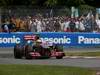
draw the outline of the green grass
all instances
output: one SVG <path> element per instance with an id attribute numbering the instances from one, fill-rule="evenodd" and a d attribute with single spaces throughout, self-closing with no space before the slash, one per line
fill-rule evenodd
<path id="1" fill-rule="evenodd" d="M 66 54 L 66 56 L 100 56 L 100 52 L 65 52 Z"/>
<path id="2" fill-rule="evenodd" d="M 44 66 L 40 65 L 42 66 L 36 65 L 0 65 L 0 75 L 95 75 L 96 73 L 96 71 L 84 68 L 71 67 L 59 66 Z"/>

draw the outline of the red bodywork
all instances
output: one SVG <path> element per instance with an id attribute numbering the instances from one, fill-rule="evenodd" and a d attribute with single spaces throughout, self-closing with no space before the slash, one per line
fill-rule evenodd
<path id="1" fill-rule="evenodd" d="M 63 56 L 61 57 L 65 56 L 65 53 L 60 51 L 58 52 L 52 50 L 51 53 L 50 57 L 52 57 Z M 31 57 L 32 55 L 32 58 L 36 58 L 41 57 L 43 56 L 38 52 L 30 52 L 31 53 L 29 53 Z"/>

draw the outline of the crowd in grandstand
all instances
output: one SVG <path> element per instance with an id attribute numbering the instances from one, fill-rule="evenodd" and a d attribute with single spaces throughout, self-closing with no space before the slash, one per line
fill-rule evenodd
<path id="1" fill-rule="evenodd" d="M 40 16 L 34 16 L 18 17 L 11 17 L 10 19 L 6 19 L 5 22 L 2 23 L 1 28 L 3 32 L 19 31 L 28 32 L 99 32 L 100 30 L 100 19 L 96 19 L 93 15 L 88 14 L 88 15 L 85 16 L 84 14 L 83 16 L 76 18 L 71 18 L 67 16 L 63 16 L 51 17 L 45 17 L 47 18 Z"/>

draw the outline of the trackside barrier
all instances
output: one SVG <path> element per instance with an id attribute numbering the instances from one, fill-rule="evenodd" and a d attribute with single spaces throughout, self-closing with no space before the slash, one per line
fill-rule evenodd
<path id="1" fill-rule="evenodd" d="M 98 33 L 73 33 L 59 32 L 43 32 L 39 33 L 25 32 L 17 32 L 13 33 L 0 33 L 0 47 L 13 47 L 16 43 L 20 43 L 23 44 L 24 43 L 23 40 L 25 38 L 22 38 L 26 35 L 30 35 L 39 34 L 41 38 L 42 41 L 44 41 L 44 40 L 52 42 L 54 44 L 62 45 L 67 47 L 72 46 L 79 46 L 83 47 L 90 46 L 100 46 L 100 34 Z"/>

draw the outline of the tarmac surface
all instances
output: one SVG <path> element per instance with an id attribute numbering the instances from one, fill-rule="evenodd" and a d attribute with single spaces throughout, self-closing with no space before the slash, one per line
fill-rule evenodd
<path id="1" fill-rule="evenodd" d="M 37 59 L 27 60 L 23 58 L 24 59 L 15 59 L 13 56 L 13 48 L 0 48 L 0 64 L 25 64 L 40 65 L 57 65 L 70 66 L 79 67 L 94 68 L 100 68 L 100 58 L 76 58 L 78 57 L 74 58 L 76 57 L 71 58 L 69 57 L 65 57 L 62 59 L 51 58 L 49 59 Z M 76 49 L 78 48 L 74 49 L 73 48 L 71 49 L 72 48 L 65 50 L 67 51 L 73 51 L 80 52 L 78 51 L 84 52 L 85 51 L 92 52 L 99 51 L 100 48 L 93 48 L 95 49 L 91 48 L 93 49 L 88 48 L 84 49 L 83 48 L 79 49 L 80 48 Z"/>

